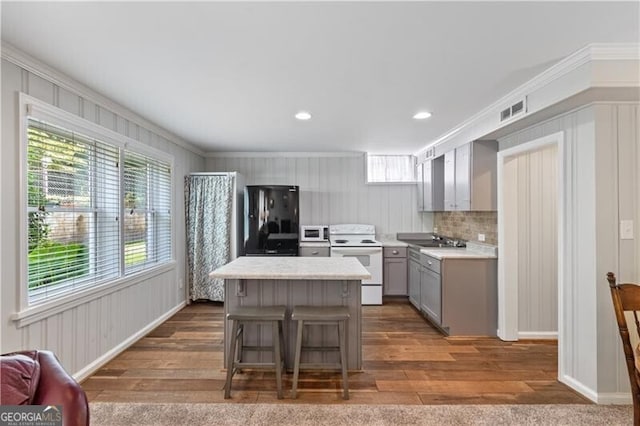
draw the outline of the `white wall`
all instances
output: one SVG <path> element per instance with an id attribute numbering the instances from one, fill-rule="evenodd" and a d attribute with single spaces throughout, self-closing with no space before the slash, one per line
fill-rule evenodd
<path id="1" fill-rule="evenodd" d="M 118 350 L 130 339 L 183 304 L 186 299 L 184 290 L 178 288 L 177 280 L 185 276 L 185 250 L 183 176 L 189 172 L 204 169 L 204 158 L 193 150 L 186 149 L 189 145 L 161 129 L 64 76 L 28 57 L 7 59 L 3 50 L 2 71 L 2 142 L 0 152 L 1 177 L 0 242 L 1 255 L 0 352 L 5 352 L 29 348 L 49 349 L 55 352 L 67 370 L 79 377 L 86 375 L 97 362 Z M 91 297 L 78 304 L 70 304 L 57 312 L 43 315 L 18 324 L 10 318 L 20 309 L 19 286 L 26 285 L 25 277 L 20 276 L 20 222 L 27 219 L 19 217 L 20 195 L 20 164 L 18 96 L 19 92 L 28 94 L 62 109 L 172 155 L 175 162 L 174 175 L 175 265 L 154 276 L 148 276 L 112 292 L 106 292 Z"/>
<path id="2" fill-rule="evenodd" d="M 515 156 L 506 160 L 502 184 L 511 187 L 504 192 L 513 195 L 503 201 L 506 239 L 511 236 L 515 239 L 512 254 L 514 262 L 511 266 L 517 268 L 518 320 L 517 330 L 520 338 L 552 336 L 557 332 L 558 317 L 557 254 L 557 177 L 556 171 L 557 151 L 556 144 Z"/>
<path id="3" fill-rule="evenodd" d="M 617 327 L 615 323 L 610 291 L 604 280 L 605 274 L 610 271 L 615 272 L 620 282 L 640 282 L 640 106 L 632 104 L 606 105 L 596 105 L 594 109 L 596 124 L 596 174 L 595 185 L 597 210 L 595 235 L 597 247 L 596 267 L 596 279 L 598 343 L 597 354 L 599 361 L 598 365 L 607 363 L 611 364 L 611 370 L 598 369 L 598 387 L 605 392 L 613 392 L 629 389 L 629 382 Z M 633 220 L 635 233 L 634 240 L 620 239 L 619 228 L 619 220 Z"/>
<path id="4" fill-rule="evenodd" d="M 616 272 L 622 280 L 640 282 L 640 248 L 637 230 L 640 220 L 639 167 L 640 119 L 637 104 L 611 104 L 602 103 L 584 107 L 500 139 L 500 151 L 563 130 L 565 137 L 565 159 L 563 180 L 565 208 L 564 224 L 565 252 L 560 254 L 564 267 L 561 314 L 563 323 L 560 332 L 560 367 L 564 374 L 562 380 L 598 402 L 630 402 L 629 387 L 607 282 L 605 276 L 608 271 Z M 619 240 L 618 221 L 625 218 L 633 219 L 636 226 L 635 240 Z"/>
<path id="5" fill-rule="evenodd" d="M 417 208 L 417 188 L 415 184 L 403 185 L 366 185 L 365 180 L 365 164 L 364 155 L 338 154 L 330 156 L 302 156 L 284 153 L 280 155 L 272 154 L 261 156 L 212 157 L 207 159 L 206 168 L 210 172 L 237 171 L 244 175 L 248 185 L 270 184 L 279 185 L 287 184 L 300 186 L 300 221 L 302 225 L 314 224 L 321 225 L 343 223 L 363 223 L 375 225 L 377 234 L 394 234 L 398 232 L 431 231 L 433 220 L 432 213 L 418 213 Z"/>

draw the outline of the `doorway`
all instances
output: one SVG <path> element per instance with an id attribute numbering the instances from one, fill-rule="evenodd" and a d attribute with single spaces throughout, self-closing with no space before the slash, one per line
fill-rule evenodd
<path id="1" fill-rule="evenodd" d="M 562 296 L 563 210 L 563 131 L 498 152 L 498 244 L 499 248 L 498 271 L 498 336 L 503 340 L 513 341 L 525 338 L 558 338 L 559 355 L 562 350 Z M 562 375 L 562 356 L 559 356 L 558 374 Z"/>

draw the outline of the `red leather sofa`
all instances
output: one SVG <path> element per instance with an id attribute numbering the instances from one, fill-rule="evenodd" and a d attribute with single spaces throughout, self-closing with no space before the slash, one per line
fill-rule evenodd
<path id="1" fill-rule="evenodd" d="M 51 351 L 35 350 L 5 354 L 0 357 L 0 405 L 62 405 L 63 426 L 89 426 L 89 407 L 85 392 L 82 388 L 63 368 L 55 356 Z"/>

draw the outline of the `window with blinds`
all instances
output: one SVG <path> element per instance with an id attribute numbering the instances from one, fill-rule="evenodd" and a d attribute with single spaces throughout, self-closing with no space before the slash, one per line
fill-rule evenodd
<path id="1" fill-rule="evenodd" d="M 415 167 L 416 169 L 415 157 L 411 155 L 371 155 L 367 154 L 367 183 L 412 183 L 416 182 Z"/>
<path id="2" fill-rule="evenodd" d="M 103 283 L 171 260 L 171 164 L 43 121 L 29 117 L 27 121 L 27 183 L 28 259 L 27 264 L 28 304 L 33 305 L 87 287 Z"/>
<path id="3" fill-rule="evenodd" d="M 125 273 L 142 269 L 171 258 L 171 213 L 170 209 L 171 199 L 171 170 L 169 165 L 144 155 L 125 151 L 124 170 L 124 260 Z"/>

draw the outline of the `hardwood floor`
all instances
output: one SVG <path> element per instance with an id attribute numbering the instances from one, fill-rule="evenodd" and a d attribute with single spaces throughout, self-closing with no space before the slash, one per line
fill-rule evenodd
<path id="1" fill-rule="evenodd" d="M 341 400 L 340 373 L 324 372 L 301 372 L 297 400 L 289 399 L 292 373 L 285 375 L 285 400 L 276 400 L 274 373 L 259 371 L 248 371 L 234 375 L 231 400 L 223 400 L 224 371 L 223 366 L 223 306 L 215 303 L 195 303 L 183 309 L 82 383 L 90 401 L 133 402 L 205 402 L 280 403 L 423 404 L 538 404 L 591 403 L 586 399 L 557 381 L 557 345 L 555 341 L 503 342 L 495 338 L 445 338 L 425 321 L 407 301 L 390 300 L 382 306 L 363 306 L 363 371 L 349 373 L 351 400 Z"/>

